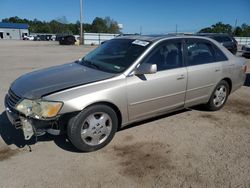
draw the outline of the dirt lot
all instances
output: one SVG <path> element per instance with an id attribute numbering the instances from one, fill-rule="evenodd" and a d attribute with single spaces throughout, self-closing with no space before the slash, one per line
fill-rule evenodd
<path id="1" fill-rule="evenodd" d="M 3 104 L 4 96 L 11 82 L 20 75 L 35 70 L 72 61 L 79 58 L 89 51 L 92 47 L 60 46 L 53 42 L 13 41 L 0 41 L 0 114 L 0 187 L 120 187 L 207 187 L 250 188 L 250 73 L 245 86 L 230 96 L 227 105 L 219 112 L 208 112 L 195 108 L 184 110 L 130 126 L 126 129 L 118 132 L 111 144 L 99 151 L 90 153 L 80 153 L 62 136 L 54 138 L 50 136 L 40 137 L 35 145 L 35 139 L 28 142 L 24 141 L 21 132 L 14 129 L 7 120 Z M 250 59 L 248 63 L 250 68 Z"/>

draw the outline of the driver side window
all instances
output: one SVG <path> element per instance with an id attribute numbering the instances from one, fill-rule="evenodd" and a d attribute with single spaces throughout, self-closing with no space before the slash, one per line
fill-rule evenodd
<path id="1" fill-rule="evenodd" d="M 157 66 L 157 70 L 160 71 L 171 69 L 178 68 L 183 66 L 182 57 L 182 45 L 181 41 L 177 41 L 179 42 L 169 42 L 162 44 L 155 48 L 146 59 L 144 63 L 152 64 L 156 64 Z"/>

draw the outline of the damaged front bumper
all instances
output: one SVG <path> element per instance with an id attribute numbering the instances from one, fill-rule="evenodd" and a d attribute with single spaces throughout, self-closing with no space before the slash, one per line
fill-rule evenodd
<path id="1" fill-rule="evenodd" d="M 8 103 L 8 95 L 6 95 L 5 100 L 5 107 L 7 116 L 12 125 L 14 125 L 16 129 L 22 129 L 23 131 L 24 136 L 25 140 L 30 140 L 33 135 L 38 136 L 40 136 L 46 133 L 47 132 L 54 135 L 59 135 L 61 131 L 59 127 L 59 121 L 58 119 L 59 117 L 52 119 L 47 120 L 43 120 L 35 119 L 31 117 L 26 117 L 22 114 L 21 114 Z"/>

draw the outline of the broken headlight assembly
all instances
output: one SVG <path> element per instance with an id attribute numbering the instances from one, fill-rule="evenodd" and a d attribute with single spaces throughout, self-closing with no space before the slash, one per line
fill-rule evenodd
<path id="1" fill-rule="evenodd" d="M 32 117 L 37 119 L 50 118 L 57 116 L 63 105 L 63 103 L 62 102 L 58 102 L 39 100 L 34 100 L 24 99 L 16 106 L 16 110 L 22 113 L 26 116 Z"/>

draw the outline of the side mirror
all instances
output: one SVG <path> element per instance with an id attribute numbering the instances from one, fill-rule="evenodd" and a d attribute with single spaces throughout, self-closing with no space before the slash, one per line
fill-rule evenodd
<path id="1" fill-rule="evenodd" d="M 156 64 L 152 64 L 142 63 L 134 72 L 135 75 L 140 75 L 149 74 L 153 74 L 157 72 L 157 66 Z"/>

